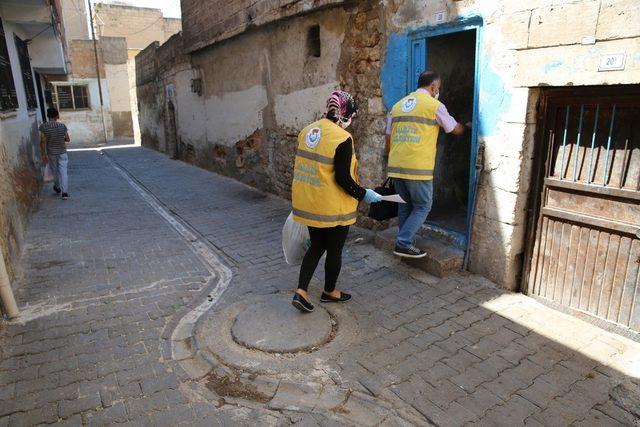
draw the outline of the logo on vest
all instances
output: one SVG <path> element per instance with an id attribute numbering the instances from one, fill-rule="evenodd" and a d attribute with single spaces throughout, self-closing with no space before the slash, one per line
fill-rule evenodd
<path id="1" fill-rule="evenodd" d="M 416 105 L 417 101 L 415 97 L 407 97 L 403 102 L 401 106 L 401 110 L 406 113 L 413 111 Z"/>
<path id="2" fill-rule="evenodd" d="M 310 148 L 314 149 L 318 144 L 320 142 L 321 136 L 322 133 L 320 128 L 318 127 L 313 127 L 313 128 L 309 130 L 306 136 L 306 145 Z"/>

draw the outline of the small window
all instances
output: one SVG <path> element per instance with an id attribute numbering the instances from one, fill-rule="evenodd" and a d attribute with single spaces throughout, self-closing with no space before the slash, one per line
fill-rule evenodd
<path id="1" fill-rule="evenodd" d="M 2 22 L 0 19 L 0 111 L 10 111 L 18 108 L 18 103 L 8 51 L 5 34 Z"/>
<path id="2" fill-rule="evenodd" d="M 308 56 L 315 57 L 321 57 L 321 50 L 320 29 L 319 25 L 314 25 L 309 27 L 307 41 L 307 48 Z"/>
<path id="3" fill-rule="evenodd" d="M 72 110 L 89 109 L 89 103 L 87 85 L 58 85 L 53 87 L 52 96 L 54 105 L 60 110 Z"/>
<path id="4" fill-rule="evenodd" d="M 31 66 L 27 43 L 18 37 L 14 36 L 15 43 L 17 51 L 21 69 L 22 78 L 27 100 L 27 109 L 32 110 L 37 108 L 37 104 L 35 88 L 32 69 Z"/>

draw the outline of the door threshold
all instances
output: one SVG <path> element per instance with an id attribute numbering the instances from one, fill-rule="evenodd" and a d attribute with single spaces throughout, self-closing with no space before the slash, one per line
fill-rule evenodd
<path id="1" fill-rule="evenodd" d="M 423 237 L 438 240 L 444 244 L 453 246 L 457 249 L 464 250 L 466 249 L 467 238 L 465 234 L 458 231 L 448 229 L 438 225 L 427 222 L 421 226 L 421 230 L 417 233 Z"/>

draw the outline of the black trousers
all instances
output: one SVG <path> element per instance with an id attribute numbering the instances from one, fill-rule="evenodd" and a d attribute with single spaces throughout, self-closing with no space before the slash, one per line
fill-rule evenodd
<path id="1" fill-rule="evenodd" d="M 325 252 L 327 253 L 325 265 L 325 292 L 331 292 L 335 290 L 336 283 L 341 270 L 342 258 L 342 252 L 349 230 L 349 226 L 338 226 L 329 228 L 322 228 L 308 227 L 310 235 L 311 245 L 303 259 L 300 272 L 298 288 L 306 291 L 320 259 Z"/>

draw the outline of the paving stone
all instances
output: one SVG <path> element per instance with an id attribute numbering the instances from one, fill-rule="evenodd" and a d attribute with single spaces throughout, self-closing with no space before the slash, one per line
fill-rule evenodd
<path id="1" fill-rule="evenodd" d="M 312 409 L 315 405 L 320 394 L 322 388 L 320 384 L 314 383 L 298 384 L 285 381 L 281 381 L 274 397 L 269 403 L 269 407 L 275 409 L 298 410 L 302 408 Z"/>
<path id="2" fill-rule="evenodd" d="M 481 424 L 501 426 L 509 426 L 522 425 L 525 419 L 530 415 L 535 412 L 538 408 L 530 402 L 523 398 L 517 395 L 507 400 L 504 404 L 489 410 L 481 420 Z"/>
<path id="3" fill-rule="evenodd" d="M 543 409 L 556 397 L 565 393 L 556 386 L 549 383 L 540 378 L 536 378 L 530 386 L 519 391 L 518 394 L 539 407 Z"/>
<path id="4" fill-rule="evenodd" d="M 608 401 L 601 404 L 596 405 L 593 409 L 600 412 L 617 421 L 618 423 L 626 425 L 633 425 L 634 421 L 636 423 L 640 421 L 640 417 L 638 417 L 626 410 L 617 405 L 612 401 Z"/>
<path id="5" fill-rule="evenodd" d="M 348 395 L 347 391 L 334 386 L 329 385 L 325 385 L 322 389 L 318 398 L 315 405 L 314 410 L 322 410 L 326 411 L 333 410 L 338 407 L 342 405 L 345 401 Z"/>
<path id="6" fill-rule="evenodd" d="M 158 377 L 145 378 L 140 382 L 143 394 L 146 395 L 151 395 L 159 391 L 178 388 L 178 381 L 174 373 L 169 375 L 162 375 Z"/>
<path id="7" fill-rule="evenodd" d="M 102 410 L 86 412 L 82 414 L 84 424 L 91 426 L 101 426 L 109 424 L 122 423 L 127 421 L 126 411 L 123 403 L 118 403 L 110 407 Z"/>
<path id="8" fill-rule="evenodd" d="M 72 400 L 63 400 L 59 402 L 58 413 L 60 418 L 66 418 L 76 414 L 93 409 L 99 409 L 102 405 L 102 403 L 99 392 L 92 395 Z"/>
<path id="9" fill-rule="evenodd" d="M 460 398 L 456 402 L 463 407 L 475 414 L 477 418 L 482 418 L 489 409 L 504 403 L 504 401 L 485 389 L 482 388 L 477 391 Z"/>
<path id="10" fill-rule="evenodd" d="M 48 424 L 56 422 L 58 419 L 57 408 L 57 404 L 53 403 L 48 404 L 29 411 L 17 413 L 11 416 L 7 425 L 11 427 L 30 426 L 41 424 Z"/>
<path id="11" fill-rule="evenodd" d="M 83 427 L 82 416 L 78 414 L 71 417 L 63 420 L 59 420 L 55 425 L 57 426 L 55 427 Z"/>
<path id="12" fill-rule="evenodd" d="M 472 365 L 476 364 L 482 361 L 482 359 L 478 357 L 464 349 L 461 349 L 454 355 L 446 358 L 442 360 L 444 364 L 454 369 L 458 372 L 462 372 Z"/>
<path id="13" fill-rule="evenodd" d="M 574 425 L 581 427 L 615 427 L 620 426 L 620 422 L 610 417 L 599 411 L 591 410 L 584 419 L 577 421 Z"/>
<path id="14" fill-rule="evenodd" d="M 352 394 L 346 402 L 340 407 L 339 411 L 346 413 L 350 419 L 358 425 L 369 426 L 379 425 L 381 422 L 389 416 L 389 411 L 385 408 L 378 406 L 371 402 L 364 399 L 356 394 Z"/>

